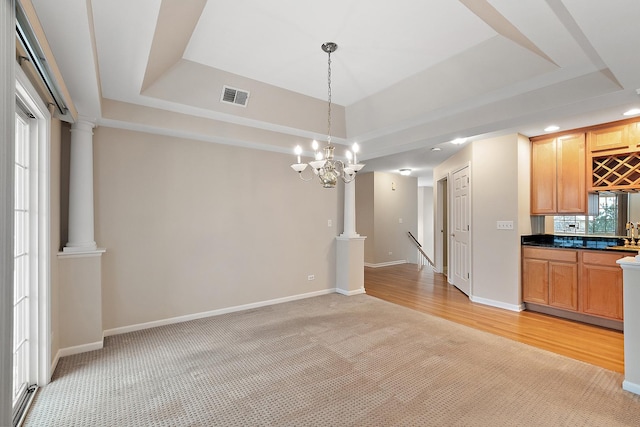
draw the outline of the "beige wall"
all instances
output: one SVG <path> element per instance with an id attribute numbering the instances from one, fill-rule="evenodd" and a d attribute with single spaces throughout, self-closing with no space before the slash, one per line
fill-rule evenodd
<path id="1" fill-rule="evenodd" d="M 356 184 L 356 232 L 362 236 L 366 236 L 364 248 L 364 260 L 368 263 L 375 258 L 374 252 L 375 244 L 374 221 L 375 221 L 373 205 L 374 197 L 374 173 L 365 173 L 361 175 L 359 174 L 355 182 Z"/>
<path id="2" fill-rule="evenodd" d="M 516 306 L 520 306 L 520 234 L 530 234 L 529 221 L 522 225 L 522 220 L 519 195 L 522 189 L 520 181 L 521 173 L 528 173 L 528 158 L 521 150 L 519 135 L 512 134 L 506 136 L 479 141 L 473 144 L 472 176 L 472 220 L 473 234 L 472 249 L 473 255 L 472 274 L 473 278 L 472 293 L 474 298 Z M 497 230 L 496 221 L 514 221 L 514 230 Z M 528 205 L 522 207 L 528 211 Z"/>
<path id="3" fill-rule="evenodd" d="M 343 192 L 337 189 L 324 189 L 316 182 L 302 182 L 290 168 L 291 156 L 268 152 L 104 127 L 98 127 L 94 134 L 95 223 L 97 244 L 108 251 L 102 257 L 103 286 L 102 297 L 104 330 L 335 288 L 335 237 L 341 232 Z M 306 280 L 311 273 L 316 280 Z"/>
<path id="4" fill-rule="evenodd" d="M 472 300 L 515 309 L 520 305 L 520 235 L 531 233 L 528 198 L 529 154 L 528 140 L 520 135 L 514 134 L 480 141 L 475 141 L 456 155 L 437 167 L 434 172 L 434 182 L 471 163 L 471 223 L 472 255 L 471 275 L 472 279 L 471 294 Z M 497 230 L 496 221 L 514 221 L 514 230 Z"/>
<path id="5" fill-rule="evenodd" d="M 416 178 L 378 172 L 372 172 L 358 177 L 359 181 L 356 187 L 356 222 L 359 233 L 367 236 L 365 243 L 365 264 L 381 264 L 391 262 L 405 261 L 411 263 L 417 263 L 417 250 L 407 234 L 409 230 L 417 237 L 418 208 L 417 203 L 418 190 Z"/>
<path id="6" fill-rule="evenodd" d="M 419 202 L 421 203 L 420 210 L 421 214 L 418 222 L 422 221 L 422 233 L 417 237 L 422 245 L 422 249 L 429 257 L 432 261 L 434 258 L 434 187 L 419 187 Z"/>

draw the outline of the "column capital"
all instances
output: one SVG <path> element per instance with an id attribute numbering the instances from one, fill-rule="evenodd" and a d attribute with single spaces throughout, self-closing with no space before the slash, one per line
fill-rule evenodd
<path id="1" fill-rule="evenodd" d="M 93 130 L 96 126 L 95 120 L 92 121 L 88 118 L 81 116 L 79 116 L 78 120 L 72 124 L 71 128 L 71 132 L 78 131 L 89 133 L 91 135 L 93 135 Z"/>

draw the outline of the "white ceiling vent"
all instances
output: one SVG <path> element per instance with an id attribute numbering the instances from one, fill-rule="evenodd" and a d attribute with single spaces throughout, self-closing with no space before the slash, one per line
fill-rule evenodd
<path id="1" fill-rule="evenodd" d="M 245 91 L 224 85 L 223 88 L 221 98 L 221 102 L 246 107 L 250 93 L 247 91 Z"/>

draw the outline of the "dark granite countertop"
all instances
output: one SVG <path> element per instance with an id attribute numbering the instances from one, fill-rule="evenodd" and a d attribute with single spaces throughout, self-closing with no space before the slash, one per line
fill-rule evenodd
<path id="1" fill-rule="evenodd" d="M 587 236 L 558 235 L 542 234 L 536 235 L 521 236 L 521 244 L 525 246 L 534 246 L 554 248 L 567 248 L 576 249 L 599 250 L 613 250 L 613 249 L 632 252 L 637 252 L 637 249 L 627 248 L 623 248 L 624 242 L 623 238 L 613 237 Z"/>

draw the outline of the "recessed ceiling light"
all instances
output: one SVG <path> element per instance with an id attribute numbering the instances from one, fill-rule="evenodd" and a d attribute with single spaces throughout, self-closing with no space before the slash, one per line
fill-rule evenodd
<path id="1" fill-rule="evenodd" d="M 433 147 L 432 146 L 431 151 L 440 151 L 443 149 L 439 147 Z"/>
<path id="2" fill-rule="evenodd" d="M 401 169 L 399 171 L 401 175 L 406 176 L 410 175 L 411 171 L 411 169 L 405 168 Z"/>
<path id="3" fill-rule="evenodd" d="M 640 114 L 640 108 L 634 108 L 629 110 L 622 114 L 625 116 L 629 116 L 636 115 Z"/>
<path id="4" fill-rule="evenodd" d="M 465 138 L 457 138 L 450 142 L 457 145 L 459 145 L 465 143 L 467 139 Z"/>
<path id="5" fill-rule="evenodd" d="M 559 126 L 555 125 L 550 125 L 543 130 L 546 132 L 551 132 L 556 131 L 560 129 Z"/>

